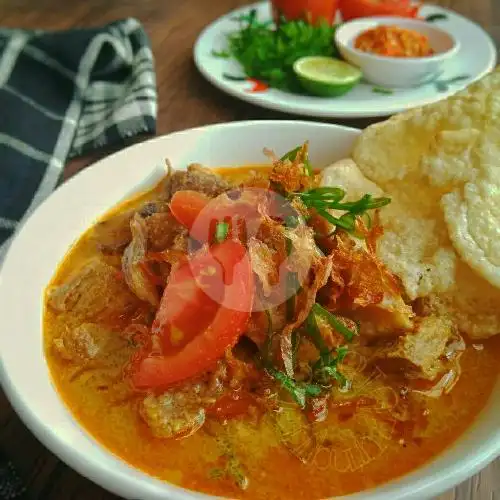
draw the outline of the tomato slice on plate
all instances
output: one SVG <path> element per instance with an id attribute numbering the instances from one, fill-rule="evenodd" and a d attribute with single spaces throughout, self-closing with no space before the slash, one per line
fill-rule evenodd
<path id="1" fill-rule="evenodd" d="M 420 5 L 411 3 L 410 0 L 339 0 L 339 8 L 344 21 L 363 17 L 382 16 L 393 16 L 413 18 L 417 17 Z"/>
<path id="2" fill-rule="evenodd" d="M 220 266 L 220 272 L 215 273 L 221 287 L 221 296 L 220 305 L 206 328 L 195 336 L 179 351 L 171 355 L 149 356 L 141 360 L 132 372 L 132 384 L 139 389 L 164 388 L 200 374 L 214 366 L 217 360 L 221 358 L 226 350 L 234 345 L 246 328 L 252 309 L 254 293 L 254 283 L 251 264 L 245 248 L 241 243 L 233 240 L 228 240 L 210 248 L 210 255 Z M 169 322 L 177 320 L 189 312 L 192 321 L 198 314 L 198 309 L 193 309 L 193 297 L 199 298 L 198 292 L 193 289 L 179 298 L 179 287 L 176 293 L 164 293 L 154 327 L 158 330 L 167 326 Z M 177 301 L 172 313 L 168 312 L 169 305 L 166 301 L 170 298 Z M 189 275 L 184 273 L 181 278 Z"/>

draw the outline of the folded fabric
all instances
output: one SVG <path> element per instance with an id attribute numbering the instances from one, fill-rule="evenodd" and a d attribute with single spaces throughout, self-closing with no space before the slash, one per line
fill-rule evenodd
<path id="1" fill-rule="evenodd" d="M 21 499 L 24 495 L 26 491 L 26 488 L 12 464 L 4 454 L 0 451 L 0 500 L 10 500 Z"/>
<path id="2" fill-rule="evenodd" d="M 0 29 L 0 258 L 5 249 L 7 240 L 23 220 L 56 186 L 68 158 L 83 154 L 93 149 L 117 143 L 138 134 L 155 132 L 157 106 L 157 95 L 152 52 L 148 38 L 140 23 L 134 19 L 126 19 L 98 28 L 54 32 Z"/>

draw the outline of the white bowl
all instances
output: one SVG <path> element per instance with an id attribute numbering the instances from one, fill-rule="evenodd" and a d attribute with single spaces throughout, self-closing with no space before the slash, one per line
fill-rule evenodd
<path id="1" fill-rule="evenodd" d="M 327 124 L 287 121 L 259 121 L 223 124 L 194 129 L 158 138 L 133 146 L 102 160 L 65 183 L 37 209 L 22 228 L 13 242 L 0 271 L 0 374 L 2 386 L 16 411 L 38 439 L 70 466 L 105 488 L 128 499 L 155 500 L 175 499 L 179 500 L 211 498 L 155 479 L 127 464 L 101 446 L 77 423 L 59 397 L 51 381 L 43 352 L 42 330 L 42 293 L 68 248 L 94 220 L 108 209 L 134 192 L 154 184 L 164 174 L 163 160 L 167 155 L 176 167 L 183 168 L 190 162 L 199 162 L 211 166 L 265 162 L 261 150 L 266 145 L 281 154 L 309 138 L 312 163 L 321 167 L 349 155 L 353 142 L 359 134 L 358 130 Z M 477 472 L 500 454 L 500 384 L 497 384 L 489 403 L 474 423 L 460 439 L 437 458 L 411 473 L 379 487 L 348 496 L 349 500 L 423 500 L 439 494 Z"/>
<path id="2" fill-rule="evenodd" d="M 443 65 L 450 59 L 456 55 L 459 49 L 459 44 L 451 34 L 426 21 L 396 17 L 372 17 L 353 20 L 341 25 L 335 32 L 335 41 L 340 53 L 344 59 L 361 69 L 365 79 L 377 85 L 390 88 L 406 88 L 420 85 L 437 77 L 443 70 Z M 431 47 L 435 52 L 433 56 L 409 58 L 381 56 L 362 51 L 355 48 L 355 40 L 362 32 L 381 25 L 391 25 L 420 32 L 428 37 Z"/>

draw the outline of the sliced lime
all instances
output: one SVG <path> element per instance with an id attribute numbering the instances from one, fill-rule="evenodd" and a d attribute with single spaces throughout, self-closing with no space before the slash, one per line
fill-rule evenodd
<path id="1" fill-rule="evenodd" d="M 295 62 L 293 68 L 301 84 L 306 91 L 314 95 L 325 97 L 339 96 L 344 94 L 353 88 L 358 83 L 362 76 L 361 70 L 345 62 L 333 58 L 321 56 L 307 56 L 299 59 Z"/>

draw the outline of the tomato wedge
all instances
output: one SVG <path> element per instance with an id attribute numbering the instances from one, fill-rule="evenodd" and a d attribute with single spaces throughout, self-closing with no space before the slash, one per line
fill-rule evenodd
<path id="1" fill-rule="evenodd" d="M 263 196 L 262 190 L 249 188 L 238 192 L 239 198 L 233 200 L 224 195 L 212 199 L 201 193 L 189 190 L 177 191 L 173 196 L 170 203 L 170 210 L 178 222 L 190 230 L 190 236 L 198 241 L 212 243 L 214 239 L 216 224 L 220 222 L 225 222 L 229 225 L 228 238 L 244 239 L 246 234 L 245 224 L 258 215 L 257 210 L 258 202 Z"/>
<path id="2" fill-rule="evenodd" d="M 178 222 L 188 229 L 192 230 L 193 226 L 200 215 L 209 204 L 211 202 L 211 198 L 202 193 L 189 190 L 185 190 L 174 193 L 170 202 L 170 209 L 172 214 Z M 209 224 L 207 220 L 207 225 L 204 231 L 197 234 L 191 234 L 192 237 L 200 241 L 207 241 L 209 233 L 208 229 Z M 211 215 L 207 212 L 207 216 Z M 201 224 L 199 229 L 202 229 Z"/>
<path id="3" fill-rule="evenodd" d="M 340 0 L 339 7 L 343 20 L 346 21 L 362 17 L 383 16 L 390 16 L 407 17 L 412 18 L 417 17 L 420 5 L 411 4 L 410 0 Z"/>
<path id="4" fill-rule="evenodd" d="M 224 285 L 221 264 L 210 254 L 202 254 L 172 271 L 162 297 L 152 328 L 152 333 L 160 336 L 165 353 L 181 348 L 207 327 L 213 319 L 219 307 L 222 297 Z"/>
<path id="5" fill-rule="evenodd" d="M 178 352 L 172 355 L 154 356 L 149 356 L 139 362 L 137 368 L 132 371 L 132 383 L 137 389 L 163 388 L 200 374 L 213 367 L 216 361 L 222 357 L 227 349 L 233 346 L 244 331 L 251 313 L 254 294 L 254 284 L 251 264 L 245 248 L 241 243 L 233 240 L 228 240 L 218 245 L 214 245 L 210 250 L 212 257 L 219 263 L 222 270 L 223 282 L 223 294 L 220 305 L 213 319 L 205 330 L 197 335 Z M 197 315 L 197 310 L 190 309 L 191 318 Z M 167 303 L 164 307 L 166 312 Z"/>

